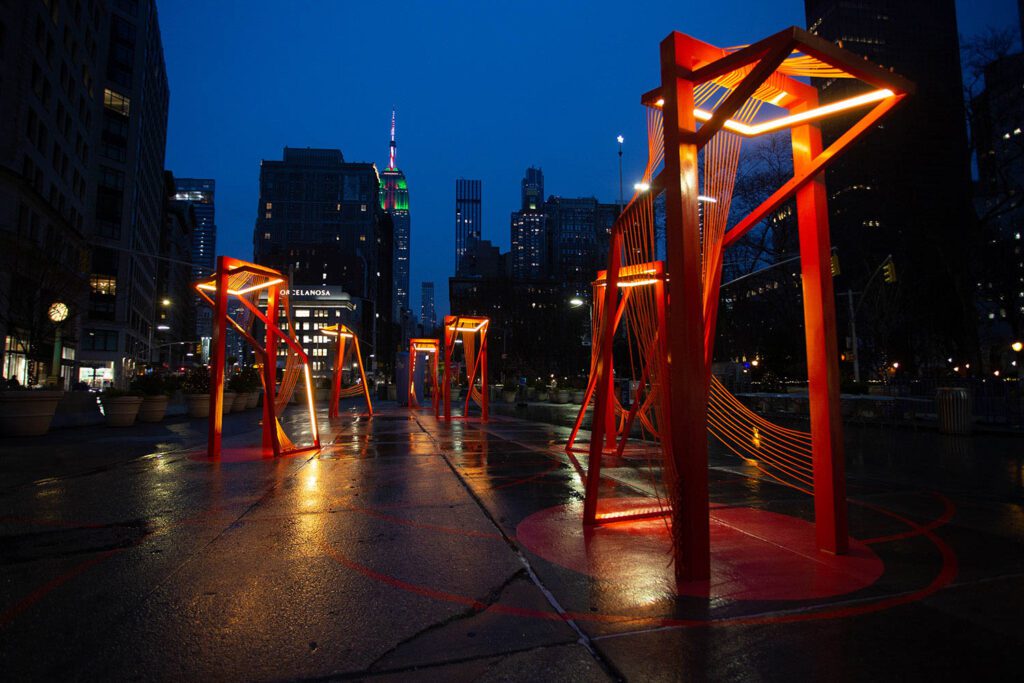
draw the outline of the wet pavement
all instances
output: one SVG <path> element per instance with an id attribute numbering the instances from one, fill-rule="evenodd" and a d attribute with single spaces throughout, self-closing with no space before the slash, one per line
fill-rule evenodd
<path id="1" fill-rule="evenodd" d="M 225 445 L 232 456 L 213 464 L 204 457 L 205 421 L 180 419 L 122 430 L 101 427 L 58 431 L 39 439 L 8 439 L 0 443 L 0 669 L 7 680 L 302 680 L 306 679 L 455 680 L 1018 680 L 1024 629 L 1024 440 L 1010 437 L 946 437 L 928 431 L 853 429 L 847 431 L 851 555 L 838 558 L 821 555 L 813 547 L 813 510 L 809 497 L 758 477 L 755 470 L 711 447 L 712 581 L 675 587 L 665 525 L 659 519 L 608 525 L 586 534 L 581 527 L 582 484 L 563 451 L 569 429 L 505 416 L 443 424 L 424 412 L 410 413 L 391 404 L 369 420 L 351 409 L 329 423 L 322 409 L 323 451 L 280 459 L 259 457 L 256 411 L 226 416 Z M 631 458 L 603 467 L 602 502 L 609 509 L 633 511 L 654 504 L 661 472 L 647 459 Z M 301 428 L 300 412 L 288 428 Z"/>

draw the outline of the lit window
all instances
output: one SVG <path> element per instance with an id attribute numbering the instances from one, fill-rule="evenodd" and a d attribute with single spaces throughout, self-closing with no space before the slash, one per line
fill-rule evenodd
<path id="1" fill-rule="evenodd" d="M 108 89 L 104 89 L 104 106 L 110 110 L 125 116 L 129 116 L 130 104 L 130 98 Z"/>
<path id="2" fill-rule="evenodd" d="M 264 239 L 266 240 L 270 240 L 271 238 L 271 233 L 269 232 L 265 232 L 264 235 Z"/>
<path id="3" fill-rule="evenodd" d="M 116 278 L 107 276 L 95 275 L 90 276 L 90 286 L 93 293 L 103 295 L 116 295 Z"/>
<path id="4" fill-rule="evenodd" d="M 271 210 L 273 207 L 272 203 L 270 202 L 266 202 L 265 206 L 266 210 Z"/>
<path id="5" fill-rule="evenodd" d="M 265 218 L 267 219 L 271 219 L 272 217 L 272 213 L 270 212 L 266 212 L 265 214 Z"/>

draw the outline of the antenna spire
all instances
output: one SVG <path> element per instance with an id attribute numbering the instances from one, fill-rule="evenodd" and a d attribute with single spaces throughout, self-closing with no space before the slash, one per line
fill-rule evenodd
<path id="1" fill-rule="evenodd" d="M 395 108 L 393 108 L 392 115 L 391 125 L 390 146 L 389 169 L 394 169 L 395 167 L 396 146 L 395 135 Z"/>

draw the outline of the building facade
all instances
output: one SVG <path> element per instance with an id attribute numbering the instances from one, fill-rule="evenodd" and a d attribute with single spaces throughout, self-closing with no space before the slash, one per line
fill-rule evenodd
<path id="1" fill-rule="evenodd" d="M 479 239 L 482 233 L 482 180 L 456 179 L 455 212 L 455 272 L 458 273 L 470 239 L 475 238 Z"/>
<path id="2" fill-rule="evenodd" d="M 65 303 L 69 312 L 62 325 L 65 386 L 69 383 L 76 355 L 81 347 L 82 322 L 88 302 L 88 238 L 92 223 L 95 198 L 96 132 L 100 116 L 109 18 L 103 5 L 80 5 L 73 11 L 62 11 L 58 3 L 28 0 L 4 3 L 0 12 L 0 117 L 4 122 L 0 137 L 0 334 L 3 376 L 24 384 L 40 384 L 51 374 L 55 327 L 47 314 L 52 303 Z"/>
<path id="3" fill-rule="evenodd" d="M 970 185 L 955 0 L 857 0 L 804 0 L 809 31 L 910 78 L 917 91 L 832 165 L 826 175 L 832 236 L 843 268 L 835 288 L 884 298 L 878 305 L 864 306 L 857 321 L 858 335 L 872 347 L 861 350 L 880 366 L 896 360 L 909 370 L 945 365 L 947 356 L 969 361 L 977 354 L 974 290 L 967 265 L 978 242 L 969 199 Z M 866 86 L 850 79 L 815 79 L 823 104 L 858 94 Z M 822 124 L 824 143 L 831 143 L 863 114 L 859 112 L 826 119 Z M 890 253 L 899 276 L 888 290 L 876 290 L 882 278 L 871 278 Z"/>
<path id="4" fill-rule="evenodd" d="M 157 263 L 165 197 L 164 168 L 169 92 L 155 0 L 133 3 L 115 3 L 110 10 L 110 27 L 106 42 L 107 59 L 103 73 L 101 128 L 96 146 L 98 167 L 94 220 L 91 232 L 90 296 L 80 357 L 84 372 L 95 378 L 98 374 L 119 385 L 152 359 L 158 302 Z"/>
<path id="5" fill-rule="evenodd" d="M 437 326 L 437 319 L 435 305 L 434 281 L 423 281 L 421 284 L 421 299 L 420 322 L 425 332 L 435 329 Z"/>
<path id="6" fill-rule="evenodd" d="M 293 287 L 320 287 L 337 284 L 348 295 L 355 309 L 353 318 L 346 323 L 371 345 L 385 347 L 392 344 L 392 297 L 393 221 L 383 210 L 380 195 L 381 179 L 373 163 L 346 163 L 340 150 L 285 147 L 282 160 L 265 160 L 261 163 L 259 205 L 254 234 L 254 261 L 288 274 Z"/>
<path id="7" fill-rule="evenodd" d="M 997 58 L 986 65 L 983 72 L 984 88 L 972 100 L 972 128 L 978 173 L 976 205 L 985 246 L 979 262 L 978 274 L 980 326 L 983 355 L 991 370 L 1016 375 L 1024 357 L 1013 349 L 1013 344 L 1024 339 L 1024 187 L 1024 53 L 1018 52 Z"/>
<path id="8" fill-rule="evenodd" d="M 196 332 L 196 312 L 195 295 L 190 285 L 195 280 L 191 259 L 194 241 L 193 236 L 197 220 L 195 206 L 192 202 L 176 199 L 178 193 L 172 172 L 165 172 L 165 201 L 163 215 L 164 219 L 160 239 L 160 253 L 162 257 L 157 264 L 157 300 L 156 331 L 154 335 L 154 362 L 174 371 L 180 370 L 187 361 L 187 353 L 194 351 L 199 342 Z M 204 305 L 201 310 L 210 308 Z"/>
<path id="9" fill-rule="evenodd" d="M 519 210 L 512 213 L 510 220 L 510 241 L 513 278 L 541 280 L 550 275 L 549 266 L 548 234 L 544 203 L 544 179 L 542 169 L 531 167 L 526 170 L 521 183 L 521 205 Z"/>
<path id="10" fill-rule="evenodd" d="M 214 179 L 194 178 L 175 178 L 175 200 L 190 202 L 193 207 L 196 221 L 191 240 L 192 278 L 196 280 L 207 276 L 215 270 L 217 230 L 215 216 L 215 200 L 216 184 Z M 212 311 L 208 306 L 202 305 L 195 299 L 196 310 L 195 321 L 195 334 L 197 339 L 212 336 Z"/>

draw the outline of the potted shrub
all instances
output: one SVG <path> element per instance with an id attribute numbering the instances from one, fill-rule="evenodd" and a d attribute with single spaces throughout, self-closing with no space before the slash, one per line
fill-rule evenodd
<path id="1" fill-rule="evenodd" d="M 225 381 L 224 404 L 224 413 L 235 412 L 241 412 L 246 408 L 248 400 L 244 379 L 240 377 L 238 373 L 234 373 Z M 229 406 L 229 394 L 232 396 L 231 403 Z"/>
<path id="2" fill-rule="evenodd" d="M 101 400 L 107 426 L 116 427 L 125 427 L 133 425 L 144 399 L 138 392 L 121 390 L 110 388 L 103 392 Z"/>
<path id="3" fill-rule="evenodd" d="M 502 398 L 505 404 L 515 404 L 517 397 L 517 386 L 512 383 L 505 383 L 502 388 Z"/>
<path id="4" fill-rule="evenodd" d="M 244 375 L 240 372 L 236 372 L 231 375 L 226 384 L 228 391 L 234 393 L 235 395 L 234 401 L 230 409 L 230 412 L 240 412 L 245 410 L 248 405 L 249 395 L 249 385 Z M 225 405 L 224 412 L 228 413 L 227 398 L 228 392 L 225 392 Z"/>
<path id="5" fill-rule="evenodd" d="M 553 402 L 559 404 L 565 404 L 569 402 L 570 396 L 570 392 L 567 384 L 560 387 L 553 379 L 551 391 Z"/>
<path id="6" fill-rule="evenodd" d="M 576 376 L 572 382 L 572 394 L 571 399 L 573 403 L 582 405 L 585 398 L 587 381 L 587 378 L 580 376 Z"/>
<path id="7" fill-rule="evenodd" d="M 542 378 L 538 378 L 534 383 L 533 387 L 535 392 L 535 397 L 538 402 L 547 402 L 549 397 L 548 392 L 548 387 Z"/>
<path id="8" fill-rule="evenodd" d="M 0 434 L 7 436 L 38 436 L 48 432 L 59 401 L 63 395 L 63 391 L 55 390 L 39 390 L 22 388 L 15 378 L 5 382 L 0 382 Z"/>
<path id="9" fill-rule="evenodd" d="M 154 423 L 162 421 L 165 416 L 172 388 L 162 375 L 155 373 L 137 376 L 131 383 L 132 391 L 142 396 L 142 402 L 138 410 L 138 418 L 140 422 Z"/>
<path id="10" fill-rule="evenodd" d="M 209 384 L 210 378 L 209 369 L 203 365 L 191 369 L 187 372 L 182 383 L 181 388 L 185 398 L 189 417 L 196 418 L 209 417 Z"/>
<path id="11" fill-rule="evenodd" d="M 256 367 L 249 366 L 239 370 L 239 375 L 244 378 L 244 382 L 246 390 L 245 392 L 247 399 L 245 408 L 250 409 L 257 407 L 259 400 L 260 391 L 262 384 L 260 372 Z"/>

